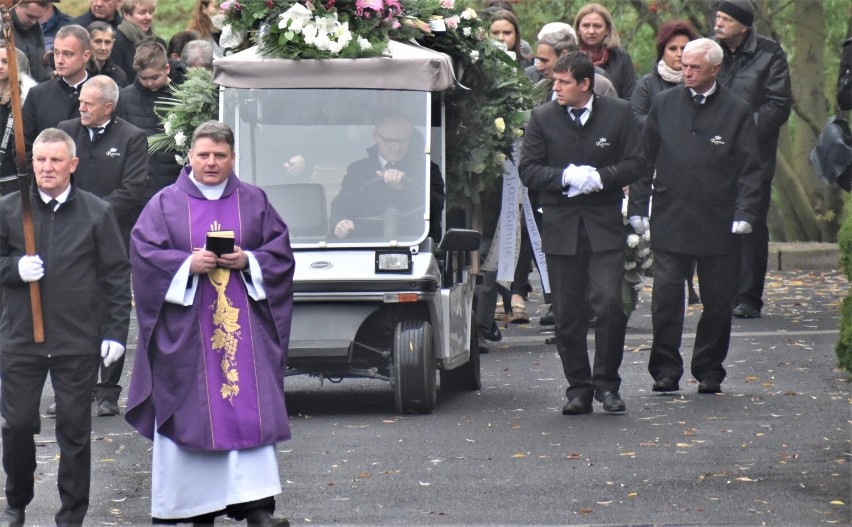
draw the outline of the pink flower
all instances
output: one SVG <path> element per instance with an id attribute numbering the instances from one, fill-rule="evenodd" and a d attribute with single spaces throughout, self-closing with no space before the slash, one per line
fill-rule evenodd
<path id="1" fill-rule="evenodd" d="M 378 12 L 382 10 L 384 6 L 383 0 L 356 0 L 355 5 L 357 10 L 361 10 L 362 12 L 367 9 L 369 9 Z"/>
<path id="2" fill-rule="evenodd" d="M 227 0 L 221 4 L 220 8 L 224 10 L 228 10 L 232 5 L 236 3 L 236 0 Z"/>
<path id="3" fill-rule="evenodd" d="M 389 15 L 394 14 L 392 15 L 397 15 L 402 12 L 402 8 L 398 0 L 385 0 L 385 4 L 388 9 Z"/>
<path id="4" fill-rule="evenodd" d="M 455 0 L 441 0 L 440 5 L 443 9 L 452 9 L 454 8 Z"/>

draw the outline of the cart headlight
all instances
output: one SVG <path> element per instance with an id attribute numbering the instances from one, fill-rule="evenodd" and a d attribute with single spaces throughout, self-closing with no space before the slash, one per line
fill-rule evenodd
<path id="1" fill-rule="evenodd" d="M 377 252 L 375 259 L 375 273 L 410 273 L 412 270 L 412 258 L 410 252 Z"/>

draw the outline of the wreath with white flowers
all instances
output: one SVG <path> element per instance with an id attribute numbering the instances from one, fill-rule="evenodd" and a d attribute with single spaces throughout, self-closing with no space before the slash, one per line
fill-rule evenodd
<path id="1" fill-rule="evenodd" d="M 482 193 L 496 188 L 506 157 L 512 155 L 514 143 L 522 134 L 528 111 L 541 98 L 502 44 L 490 38 L 488 27 L 466 0 L 327 0 L 323 2 L 284 0 L 228 0 L 222 4 L 225 14 L 222 33 L 228 35 L 229 53 L 257 45 L 262 55 L 288 59 L 322 59 L 368 57 L 383 54 L 389 40 L 408 41 L 413 39 L 425 47 L 448 54 L 454 62 L 460 87 L 446 92 L 447 170 L 453 177 L 447 177 L 448 206 L 461 208 L 478 205 Z M 150 150 L 173 150 L 185 157 L 193 128 L 208 119 L 218 119 L 213 78 L 190 69 L 188 80 L 172 89 L 173 100 L 162 105 L 161 118 L 166 133 L 150 138 Z"/>

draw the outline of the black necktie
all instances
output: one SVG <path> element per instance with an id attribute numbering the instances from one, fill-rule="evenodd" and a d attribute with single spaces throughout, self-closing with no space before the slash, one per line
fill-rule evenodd
<path id="1" fill-rule="evenodd" d="M 585 111 L 585 108 L 572 108 L 570 111 L 573 117 L 574 122 L 578 128 L 584 128 L 582 123 L 581 118 Z"/>
<path id="2" fill-rule="evenodd" d="M 693 98 L 696 104 L 700 105 L 699 106 L 703 104 L 705 100 L 705 96 L 700 94 L 696 94 Z"/>
<path id="3" fill-rule="evenodd" d="M 54 212 L 59 203 L 56 199 L 52 199 L 47 202 L 47 206 L 50 211 Z"/>
<path id="4" fill-rule="evenodd" d="M 105 127 L 90 127 L 91 135 L 90 135 L 92 143 L 93 142 L 94 142 L 101 136 L 102 136 L 105 130 Z"/>

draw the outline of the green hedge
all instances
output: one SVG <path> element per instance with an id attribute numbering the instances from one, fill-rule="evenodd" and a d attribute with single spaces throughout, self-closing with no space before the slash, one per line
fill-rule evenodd
<path id="1" fill-rule="evenodd" d="M 852 297 L 846 297 L 843 302 L 841 313 L 840 330 L 840 336 L 836 347 L 836 351 L 839 367 L 852 373 Z M 838 236 L 838 242 L 840 249 L 840 258 L 842 267 L 848 279 L 852 282 L 852 206 L 847 199 L 844 213 L 845 217 Z"/>

